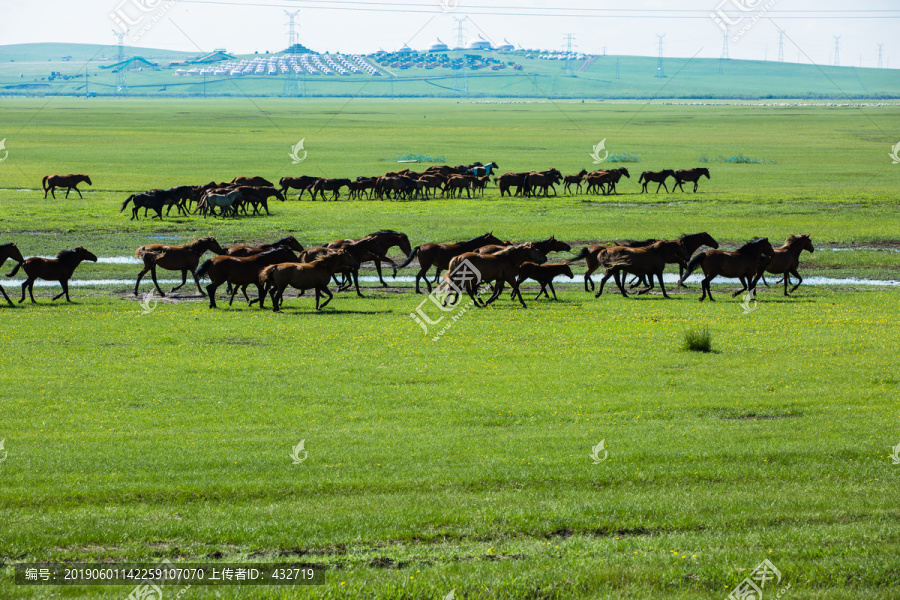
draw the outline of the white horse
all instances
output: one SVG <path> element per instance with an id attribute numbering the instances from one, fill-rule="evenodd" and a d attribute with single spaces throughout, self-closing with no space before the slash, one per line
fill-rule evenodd
<path id="1" fill-rule="evenodd" d="M 224 217 L 229 211 L 235 218 L 237 215 L 237 206 L 234 204 L 243 200 L 243 194 L 238 190 L 221 193 L 208 193 L 202 197 L 198 203 L 197 211 L 202 210 L 205 217 L 207 209 L 215 216 L 215 208 L 219 207 L 220 211 L 219 215 Z"/>

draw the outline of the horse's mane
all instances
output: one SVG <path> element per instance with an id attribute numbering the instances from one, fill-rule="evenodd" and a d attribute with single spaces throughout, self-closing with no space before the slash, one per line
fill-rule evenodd
<path id="1" fill-rule="evenodd" d="M 54 257 L 58 260 L 64 260 L 73 258 L 78 255 L 78 248 L 74 249 L 67 249 L 59 251 Z"/>
<path id="2" fill-rule="evenodd" d="M 385 230 L 381 230 L 377 231 L 370 235 L 384 234 L 389 235 L 403 235 L 398 232 L 394 230 L 387 229 Z"/>
<path id="3" fill-rule="evenodd" d="M 766 238 L 758 237 L 746 243 L 737 249 L 736 252 L 742 252 L 754 249 L 759 243 Z"/>

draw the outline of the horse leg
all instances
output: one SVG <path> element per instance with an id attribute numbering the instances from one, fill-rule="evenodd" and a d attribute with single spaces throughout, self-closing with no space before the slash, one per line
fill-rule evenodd
<path id="1" fill-rule="evenodd" d="M 623 284 L 624 274 L 618 269 L 614 269 L 613 272 L 614 280 L 621 292 L 624 297 L 629 297 L 627 293 Z"/>
<path id="2" fill-rule="evenodd" d="M 698 190 L 699 178 L 698 180 L 694 182 L 694 187 L 693 191 L 695 194 Z"/>
<path id="3" fill-rule="evenodd" d="M 612 273 L 608 273 L 604 275 L 604 276 L 601 280 L 598 291 L 595 295 L 596 298 L 599 298 L 602 294 L 604 286 L 606 282 L 612 275 Z"/>
<path id="4" fill-rule="evenodd" d="M 80 198 L 83 199 L 83 197 L 80 191 L 80 189 L 79 191 L 76 185 L 73 189 L 78 193 Z"/>
<path id="5" fill-rule="evenodd" d="M 703 294 L 700 299 L 701 303 L 703 301 L 704 297 L 708 297 L 712 303 L 714 299 L 711 293 L 710 283 L 713 277 L 712 276 L 708 276 L 704 278 L 702 283 L 703 289 Z"/>
<path id="6" fill-rule="evenodd" d="M 733 298 L 745 291 L 749 290 L 749 283 L 753 282 L 748 282 L 747 277 L 742 276 L 738 278 L 742 284 L 742 288 L 739 290 L 732 293 Z"/>
<path id="7" fill-rule="evenodd" d="M 790 274 L 794 275 L 798 280 L 791 290 L 791 294 L 799 287 L 802 282 L 802 278 L 796 269 L 790 270 Z M 787 296 L 787 291 L 786 289 L 789 281 L 788 274 L 785 274 L 785 291 Z"/>
<path id="8" fill-rule="evenodd" d="M 201 286 L 197 275 L 195 270 L 192 270 L 191 272 L 198 289 L 199 292 L 202 297 L 205 297 L 205 294 Z"/>
<path id="9" fill-rule="evenodd" d="M 62 288 L 62 292 L 51 299 L 54 301 L 65 295 L 67 302 L 71 302 L 68 295 L 68 291 L 67 280 L 62 280 L 62 278 L 59 282 Z"/>
<path id="10" fill-rule="evenodd" d="M 331 300 L 333 296 L 325 285 L 316 288 L 317 301 L 317 305 L 316 310 L 320 310 L 326 306 Z M 320 306 L 318 301 L 320 290 L 323 295 L 327 295 L 328 297 Z"/>
<path id="11" fill-rule="evenodd" d="M 67 189 L 65 199 L 67 199 L 72 188 L 71 187 L 67 187 Z"/>
<path id="12" fill-rule="evenodd" d="M 151 276 L 153 283 L 161 297 L 165 297 L 165 293 L 161 289 L 157 281 L 156 268 L 155 264 L 152 264 L 150 268 Z"/>
<path id="13" fill-rule="evenodd" d="M 384 282 L 381 269 L 381 262 L 378 258 L 374 261 L 375 263 L 375 267 L 380 281 L 383 287 L 388 287 L 388 285 Z"/>
<path id="14" fill-rule="evenodd" d="M 0 294 L 1 292 L 4 298 L 10 306 L 14 306 L 13 302 L 10 299 L 4 289 L 0 285 Z"/>
<path id="15" fill-rule="evenodd" d="M 663 281 L 663 271 L 661 270 L 656 273 L 656 274 L 659 281 L 660 285 L 664 298 L 671 299 L 671 297 L 667 293 Z M 652 283 L 652 273 L 650 277 L 651 285 Z"/>
<path id="16" fill-rule="evenodd" d="M 498 279 L 495 288 L 494 292 L 489 299 L 485 302 L 484 306 L 490 305 L 493 302 L 500 296 L 505 286 L 504 279 Z M 518 288 L 514 288 L 514 292 L 515 290 Z"/>
<path id="17" fill-rule="evenodd" d="M 523 308 L 528 308 L 522 296 L 521 291 L 517 285 L 515 277 L 510 277 L 507 281 L 513 289 L 514 295 L 518 295 L 519 300 Z M 501 278 L 500 283 L 502 284 L 503 280 Z"/>
<path id="18" fill-rule="evenodd" d="M 170 292 L 171 293 L 175 292 L 186 284 L 186 281 L 187 269 L 183 269 L 182 272 L 182 279 L 183 277 L 182 284 L 181 284 L 173 288 Z"/>
<path id="19" fill-rule="evenodd" d="M 209 308 L 216 308 L 215 295 L 216 289 L 219 287 L 220 283 L 213 282 L 205 288 L 209 297 L 210 303 Z"/>
<path id="20" fill-rule="evenodd" d="M 359 270 L 360 269 L 356 268 L 351 270 L 351 275 L 355 286 L 356 292 L 359 297 L 365 297 L 361 292 L 359 287 L 358 274 Z"/>
<path id="21" fill-rule="evenodd" d="M 134 295 L 137 296 L 140 282 L 143 276 L 149 271 L 149 267 L 145 266 L 138 275 L 134 289 Z"/>

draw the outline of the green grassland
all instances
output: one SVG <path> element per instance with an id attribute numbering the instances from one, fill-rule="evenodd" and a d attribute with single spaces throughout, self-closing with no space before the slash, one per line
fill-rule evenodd
<path id="1" fill-rule="evenodd" d="M 299 76 L 296 93 L 313 97 L 553 98 L 603 99 L 618 98 L 832 98 L 844 101 L 849 98 L 900 98 L 900 70 L 845 67 L 776 62 L 673 57 L 665 60 L 666 78 L 656 78 L 657 58 L 636 56 L 599 56 L 589 61 L 575 61 L 570 65 L 573 72 L 567 76 L 564 61 L 539 59 L 527 52 L 450 52 L 445 53 L 453 59 L 472 53 L 523 66 L 519 72 L 509 67 L 499 71 L 377 67 L 381 76 Z M 88 90 L 101 96 L 116 93 L 116 73 L 105 68 L 117 61 L 114 47 L 67 44 L 0 45 L 0 94 L 85 95 Z M 286 76 L 198 77 L 178 76 L 170 63 L 196 58 L 196 54 L 141 48 L 129 49 L 128 56 L 141 56 L 158 65 L 127 72 L 128 93 L 137 96 L 284 96 Z M 59 72 L 73 79 L 49 79 L 51 72 Z M 85 90 L 85 68 L 88 73 L 89 89 Z M 252 59 L 260 55 L 246 55 L 236 59 Z"/>
<path id="2" fill-rule="evenodd" d="M 527 311 L 505 297 L 486 310 L 470 309 L 434 342 L 409 316 L 423 299 L 402 286 L 364 289 L 365 299 L 342 293 L 317 314 L 311 296 L 286 298 L 284 315 L 236 304 L 213 311 L 189 290 L 145 315 L 125 285 L 73 289 L 74 304 L 49 303 L 49 288 L 37 288 L 38 304 L 0 310 L 0 346 L 4 351 L 0 432 L 8 456 L 0 465 L 1 561 L 290 561 L 325 565 L 326 585 L 300 588 L 191 587 L 183 598 L 443 598 L 453 589 L 457 598 L 723 598 L 766 557 L 780 569 L 788 598 L 895 598 L 900 584 L 899 468 L 888 454 L 899 441 L 897 294 L 891 289 L 804 286 L 789 300 L 778 289 L 762 293 L 749 314 L 718 285 L 715 303 L 697 303 L 696 288 L 667 302 L 656 294 L 629 301 L 612 292 L 596 300 L 577 284 L 558 287 L 560 302 L 529 301 Z M 802 273 L 897 278 L 899 228 L 896 167 L 886 155 L 900 136 L 898 107 L 690 106 L 564 102 L 505 105 L 448 101 L 94 100 L 3 100 L 0 127 L 9 155 L 0 165 L 0 242 L 17 241 L 26 257 L 82 244 L 101 256 L 129 256 L 139 244 L 214 234 L 224 244 L 270 240 L 290 232 L 306 245 L 391 227 L 406 232 L 413 243 L 468 238 L 490 230 L 505 239 L 557 238 L 579 243 L 708 231 L 728 247 L 760 234 L 779 242 L 790 233 L 810 233 L 818 251 L 802 255 Z M 275 180 L 284 175 L 356 176 L 396 169 L 399 154 L 445 155 L 450 164 L 497 160 L 502 172 L 554 166 L 569 174 L 592 166 L 588 152 L 603 138 L 609 152 L 639 155 L 617 196 L 562 195 L 548 199 L 500 199 L 493 185 L 482 200 L 273 202 L 271 216 L 228 220 L 188 217 L 133 221 L 117 209 L 131 191 L 256 174 Z M 697 158 L 742 155 L 773 161 L 766 164 L 712 163 L 698 193 L 639 194 L 639 171 L 698 166 Z M 29 587 L 13 585 L 8 566 L 0 579 L 0 597 L 125 597 L 130 587 Z M 95 181 L 83 197 L 43 199 L 39 178 L 53 172 L 88 172 Z M 136 265 L 102 264 L 80 266 L 77 278 L 133 278 Z M 683 332 L 707 326 L 713 336 L 711 354 L 682 351 Z M 287 152 L 304 138 L 307 160 L 293 166 Z M 302 439 L 310 455 L 296 466 L 289 452 Z M 594 465 L 590 450 L 603 439 L 608 458 Z"/>

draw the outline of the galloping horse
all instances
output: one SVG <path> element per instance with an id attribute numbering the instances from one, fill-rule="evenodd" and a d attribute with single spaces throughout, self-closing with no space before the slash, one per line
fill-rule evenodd
<path id="1" fill-rule="evenodd" d="M 658 172 L 646 171 L 642 173 L 639 179 L 639 183 L 643 182 L 642 187 L 642 193 L 647 192 L 647 187 L 650 182 L 656 182 L 659 184 L 655 193 L 659 193 L 659 188 L 664 187 L 668 194 L 669 190 L 665 183 L 666 179 L 671 176 L 671 177 L 676 178 L 675 171 L 667 169 Z"/>
<path id="2" fill-rule="evenodd" d="M 359 288 L 359 265 L 365 262 L 372 261 L 387 262 L 394 266 L 395 275 L 397 267 L 394 261 L 379 251 L 380 241 L 369 237 L 354 241 L 338 240 L 333 247 L 322 246 L 309 248 L 300 255 L 301 262 L 310 262 L 316 258 L 332 252 L 337 249 L 344 250 L 353 257 L 356 262 L 357 266 L 342 272 L 345 279 L 343 284 L 338 291 L 344 291 L 354 285 L 358 297 L 364 297 Z"/>
<path id="3" fill-rule="evenodd" d="M 587 260 L 586 261 L 587 270 L 584 275 L 584 287 L 586 292 L 592 291 L 596 287 L 591 277 L 591 275 L 601 267 L 600 258 L 603 253 L 610 248 L 610 246 L 597 244 L 582 249 L 579 254 L 574 257 L 567 260 L 566 262 L 569 263 L 583 259 Z"/>
<path id="4" fill-rule="evenodd" d="M 262 253 L 246 257 L 239 257 L 224 255 L 216 256 L 205 261 L 196 272 L 198 277 L 208 276 L 212 282 L 206 288 L 210 302 L 210 308 L 216 308 L 215 295 L 216 289 L 226 282 L 232 285 L 231 304 L 238 289 L 246 285 L 253 284 L 257 286 L 261 309 L 263 302 L 263 286 L 260 280 L 259 276 L 264 267 L 277 263 L 294 261 L 298 258 L 292 251 L 282 246 Z"/>
<path id="5" fill-rule="evenodd" d="M 675 241 L 679 243 L 683 250 L 683 257 L 684 261 L 688 261 L 701 246 L 708 246 L 714 249 L 718 249 L 719 245 L 707 232 L 699 232 L 701 233 L 683 235 Z M 616 243 L 620 246 L 629 247 L 645 247 L 664 240 L 654 239 L 649 239 L 640 241 L 628 240 Z M 670 261 L 679 265 L 679 279 L 683 278 L 684 263 L 679 261 Z M 644 278 L 639 276 L 633 284 L 639 282 L 648 285 Z"/>
<path id="6" fill-rule="evenodd" d="M 543 295 L 550 297 L 546 290 L 548 286 L 553 295 L 553 300 L 557 300 L 556 294 L 553 285 L 554 278 L 564 275 L 570 279 L 574 277 L 568 262 L 562 263 L 551 263 L 539 264 L 532 262 L 525 262 L 520 266 L 517 282 L 519 286 L 527 279 L 532 279 L 540 283 L 541 288 L 534 300 L 538 299 Z"/>
<path id="7" fill-rule="evenodd" d="M 337 240 L 326 245 L 327 248 L 337 249 L 345 247 L 350 244 L 368 239 L 372 241 L 372 250 L 375 255 L 374 261 L 379 280 L 383 287 L 388 287 L 388 283 L 384 282 L 381 267 L 382 260 L 379 256 L 386 256 L 388 251 L 396 245 L 406 257 L 412 251 L 410 243 L 406 234 L 392 230 L 381 230 L 368 235 L 364 238 L 354 239 L 347 239 Z M 394 277 L 396 277 L 396 263 L 394 266 Z"/>
<path id="8" fill-rule="evenodd" d="M 18 303 L 24 302 L 27 290 L 32 302 L 35 303 L 33 292 L 34 283 L 36 279 L 41 279 L 59 282 L 63 291 L 52 299 L 53 301 L 65 295 L 67 301 L 71 302 L 68 292 L 68 282 L 71 278 L 74 271 L 81 262 L 85 260 L 93 262 L 97 262 L 97 257 L 81 246 L 71 250 L 64 250 L 59 252 L 53 260 L 39 257 L 32 257 L 18 264 L 7 276 L 14 276 L 21 266 L 28 277 L 22 284 L 22 297 Z"/>
<path id="9" fill-rule="evenodd" d="M 334 297 L 328 289 L 327 285 L 335 273 L 340 271 L 358 269 L 360 264 L 345 250 L 336 250 L 321 256 L 311 262 L 297 263 L 283 263 L 275 264 L 265 268 L 260 274 L 260 280 L 265 283 L 271 295 L 273 304 L 273 311 L 278 312 L 282 303 L 284 291 L 288 285 L 304 291 L 308 289 L 315 289 L 316 295 L 316 310 L 322 310 Z M 321 296 L 327 296 L 326 301 L 320 304 Z"/>
<path id="10" fill-rule="evenodd" d="M 11 242 L 0 245 L 0 267 L 4 264 L 7 259 L 12 259 L 17 263 L 17 267 L 22 265 L 25 261 L 15 242 Z M 9 304 L 10 306 L 14 306 L 14 305 L 4 290 L 0 285 L 0 292 Z"/>
<path id="11" fill-rule="evenodd" d="M 775 252 L 767 238 L 758 238 L 741 246 L 737 251 L 729 252 L 718 250 L 709 250 L 699 254 L 690 261 L 680 283 L 692 273 L 699 265 L 702 269 L 705 276 L 702 283 L 703 292 L 700 298 L 701 303 L 707 296 L 714 302 L 710 288 L 710 282 L 716 277 L 720 275 L 731 278 L 738 278 L 742 284 L 742 289 L 733 293 L 731 297 L 735 297 L 743 291 L 748 290 L 752 293 L 755 289 L 757 280 Z"/>
<path id="12" fill-rule="evenodd" d="M 282 194 L 286 195 L 289 189 L 299 189 L 298 201 L 302 198 L 304 191 L 309 191 L 319 178 L 311 176 L 302 176 L 300 177 L 282 177 L 279 182 L 281 187 L 280 190 Z"/>
<path id="13" fill-rule="evenodd" d="M 296 252 L 303 252 L 305 248 L 292 236 L 288 236 L 270 244 L 263 244 L 259 246 L 236 245 L 230 247 L 225 250 L 226 255 L 244 257 L 249 256 L 267 251 L 277 247 L 285 247 Z"/>
<path id="14" fill-rule="evenodd" d="M 793 293 L 799 286 L 803 280 L 797 271 L 799 264 L 799 257 L 804 249 L 813 254 L 814 248 L 810 239 L 810 234 L 790 235 L 782 247 L 774 249 L 771 260 L 760 275 L 765 284 L 764 272 L 775 274 L 782 274 L 784 278 L 784 295 L 789 296 L 788 287 L 790 280 L 790 275 L 794 275 L 799 280 L 789 292 Z"/>
<path id="15" fill-rule="evenodd" d="M 42 180 L 42 188 L 45 193 L 44 199 L 46 199 L 48 190 L 52 195 L 55 200 L 55 187 L 67 188 L 65 197 L 68 198 L 69 193 L 73 188 L 79 195 L 83 199 L 81 192 L 77 189 L 77 185 L 82 182 L 92 186 L 91 178 L 87 175 L 81 174 L 70 174 L 66 175 L 54 175 L 44 176 Z"/>
<path id="16" fill-rule="evenodd" d="M 664 298 L 671 299 L 665 289 L 663 278 L 663 272 L 667 262 L 677 262 L 684 265 L 683 251 L 681 245 L 676 241 L 659 241 L 649 246 L 634 248 L 622 246 L 615 246 L 607 249 L 598 259 L 607 272 L 601 281 L 596 297 L 601 297 L 605 283 L 612 275 L 624 298 L 628 297 L 620 276 L 623 272 L 641 276 L 649 276 L 650 285 L 646 288 L 639 291 L 638 295 L 645 294 L 652 289 L 654 275 L 658 279 Z"/>
<path id="17" fill-rule="evenodd" d="M 464 287 L 475 305 L 483 308 L 495 301 L 501 294 L 507 282 L 513 290 L 513 297 L 517 296 L 523 308 L 527 308 L 519 288 L 517 280 L 519 266 L 525 262 L 542 262 L 547 259 L 530 243 L 507 247 L 494 254 L 483 254 L 472 252 L 465 252 L 453 258 L 449 265 L 449 272 L 446 277 L 459 289 Z M 480 274 L 478 281 L 456 279 L 459 275 L 458 266 L 467 261 Z M 493 293 L 487 301 L 483 301 L 474 294 L 479 284 L 489 282 L 496 282 Z"/>
<path id="18" fill-rule="evenodd" d="M 437 243 L 427 243 L 413 248 L 404 262 L 396 267 L 399 270 L 410 264 L 418 256 L 420 267 L 415 279 L 416 285 L 416 293 L 420 293 L 420 279 L 424 278 L 429 294 L 431 291 L 431 283 L 425 275 L 433 265 L 436 269 L 435 282 L 439 281 L 440 273 L 448 267 L 452 258 L 457 255 L 474 250 L 488 244 L 503 244 L 501 240 L 493 236 L 492 232 L 487 233 L 467 241 L 447 244 Z"/>
<path id="19" fill-rule="evenodd" d="M 201 287 L 196 270 L 198 266 L 200 257 L 207 251 L 211 251 L 220 256 L 224 251 L 214 237 L 205 237 L 182 245 L 166 245 L 156 244 L 139 247 L 135 253 L 136 257 L 143 260 L 144 266 L 138 275 L 134 289 L 134 296 L 138 294 L 139 285 L 143 276 L 149 271 L 154 285 L 160 296 L 165 297 L 165 293 L 161 289 L 157 281 L 156 268 L 174 271 L 182 271 L 182 283 L 172 289 L 170 293 L 175 292 L 186 284 L 186 278 L 188 271 L 192 274 L 200 294 L 205 297 L 205 293 Z"/>
<path id="20" fill-rule="evenodd" d="M 673 187 L 673 192 L 676 186 L 678 187 L 684 192 L 682 183 L 686 181 L 694 183 L 693 191 L 696 193 L 698 189 L 699 179 L 705 175 L 707 179 L 711 179 L 708 168 L 692 168 L 694 169 L 679 170 L 675 172 L 675 183 Z"/>
<path id="21" fill-rule="evenodd" d="M 265 187 L 274 187 L 274 184 L 262 177 L 256 176 L 250 177 L 240 176 L 233 179 L 230 183 L 236 186 Z"/>
<path id="22" fill-rule="evenodd" d="M 129 202 L 133 202 L 132 215 L 131 220 L 139 219 L 139 209 L 144 207 L 146 216 L 147 209 L 153 209 L 157 214 L 157 218 L 162 219 L 162 210 L 166 203 L 166 197 L 149 192 L 145 193 L 133 194 L 125 200 L 119 212 L 123 212 L 127 206 Z"/>

